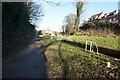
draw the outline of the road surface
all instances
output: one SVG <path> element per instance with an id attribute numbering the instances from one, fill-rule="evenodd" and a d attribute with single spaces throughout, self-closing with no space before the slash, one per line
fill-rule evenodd
<path id="1" fill-rule="evenodd" d="M 43 51 L 44 51 L 45 47 L 44 47 L 40 45 L 40 41 L 35 41 L 35 38 L 27 47 L 12 59 L 13 60 L 8 63 L 6 64 L 3 64 L 2 70 L 3 69 L 2 73 L 3 77 L 4 78 L 47 78 L 48 74 L 47 76 L 46 63 L 47 59 L 46 58 Z"/>

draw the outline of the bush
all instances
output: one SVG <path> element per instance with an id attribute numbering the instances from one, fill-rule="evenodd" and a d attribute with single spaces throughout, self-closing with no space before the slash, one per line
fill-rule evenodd
<path id="1" fill-rule="evenodd" d="M 26 45 L 29 39 L 30 39 L 34 36 L 35 32 L 35 26 L 30 24 L 29 19 L 30 18 L 29 15 L 28 10 L 29 12 L 28 8 L 25 3 L 21 2 L 20 3 L 14 2 L 15 3 L 10 2 L 10 3 L 3 2 L 2 5 L 2 22 L 3 20 L 2 25 L 2 33 L 3 37 L 2 38 L 3 44 L 2 49 L 3 53 L 3 57 L 9 56 L 13 54 L 14 52 L 15 54 L 15 51 L 19 50 L 20 47 Z"/>
<path id="2" fill-rule="evenodd" d="M 83 30 L 90 29 L 91 28 L 92 29 L 93 28 L 98 29 L 111 28 L 113 27 L 113 23 L 106 21 L 96 21 L 94 22 L 86 22 L 82 24 L 84 25 L 80 28 Z"/>
<path id="3" fill-rule="evenodd" d="M 80 28 L 81 30 L 86 31 L 90 34 L 88 35 L 104 35 L 102 34 L 109 35 L 119 35 L 120 33 L 119 34 L 120 28 L 120 27 L 118 23 L 114 23 L 107 21 L 97 21 L 93 22 L 87 22 L 83 23 L 83 24 Z"/>
<path id="4" fill-rule="evenodd" d="M 89 22 L 85 23 L 82 24 L 84 25 L 80 28 L 83 30 L 90 29 L 90 28 L 94 28 L 95 26 L 95 24 L 91 22 L 87 23 Z"/>

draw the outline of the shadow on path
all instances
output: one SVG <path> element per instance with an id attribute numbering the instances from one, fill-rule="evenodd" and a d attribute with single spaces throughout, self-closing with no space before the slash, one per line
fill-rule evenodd
<path id="1" fill-rule="evenodd" d="M 61 51 L 61 47 L 62 43 L 60 41 L 59 45 L 59 49 L 58 53 L 60 58 L 63 65 L 63 72 L 62 79 L 67 78 L 68 70 L 69 69 L 68 62 L 64 59 L 62 55 L 63 55 Z"/>
<path id="2" fill-rule="evenodd" d="M 31 44 L 24 50 L 19 53 L 12 61 L 8 63 L 3 65 L 2 73 L 2 77 L 5 78 L 47 78 L 48 76 L 46 66 L 47 59 L 44 53 L 47 47 L 51 45 L 52 43 L 53 45 L 53 42 L 49 44 L 46 46 L 41 46 L 39 41 L 35 41 L 35 42 Z"/>

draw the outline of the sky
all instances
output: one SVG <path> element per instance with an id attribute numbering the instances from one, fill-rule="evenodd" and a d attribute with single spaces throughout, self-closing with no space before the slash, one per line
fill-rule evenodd
<path id="1" fill-rule="evenodd" d="M 42 19 L 37 21 L 36 24 L 38 27 L 37 29 L 40 30 L 49 29 L 60 32 L 61 31 L 61 27 L 63 23 L 64 17 L 70 14 L 71 13 L 72 13 L 76 14 L 76 10 L 75 5 L 73 2 L 64 2 L 60 3 L 63 5 L 59 6 L 52 6 L 47 3 L 43 1 L 41 2 L 40 2 L 42 6 L 44 14 L 44 18 L 43 16 Z M 118 9 L 118 1 L 114 2 L 89 2 L 85 3 L 83 10 L 83 14 L 81 16 L 81 20 L 79 21 L 83 22 L 84 20 L 88 20 L 88 18 L 89 18 L 93 15 L 97 14 L 103 11 L 104 13 L 108 13 Z"/>

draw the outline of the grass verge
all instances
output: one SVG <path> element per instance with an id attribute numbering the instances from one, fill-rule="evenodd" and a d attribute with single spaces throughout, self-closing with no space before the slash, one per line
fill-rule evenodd
<path id="1" fill-rule="evenodd" d="M 99 55 L 95 53 L 92 53 L 84 52 L 84 50 L 78 47 L 73 46 L 65 43 L 60 43 L 55 40 L 47 39 L 43 38 L 45 39 L 41 40 L 42 42 L 46 43 L 51 41 L 55 42 L 55 43 L 51 45 L 46 49 L 45 54 L 48 59 L 48 73 L 49 77 L 54 78 L 107 78 L 105 79 L 112 78 L 116 79 L 120 78 L 120 69 L 119 71 L 120 62 L 114 61 L 114 58 L 107 56 L 103 54 L 99 54 Z M 111 63 L 111 67 L 109 68 L 105 67 L 107 66 L 106 63 L 109 62 Z"/>
<path id="2" fill-rule="evenodd" d="M 118 38 L 111 37 L 107 36 L 106 37 L 96 36 L 66 36 L 68 37 L 64 36 L 61 38 L 64 39 L 77 42 L 85 43 L 87 41 L 92 41 L 97 43 L 99 47 L 100 46 L 109 48 L 116 49 L 118 50 L 120 45 L 119 46 L 119 42 Z"/>

